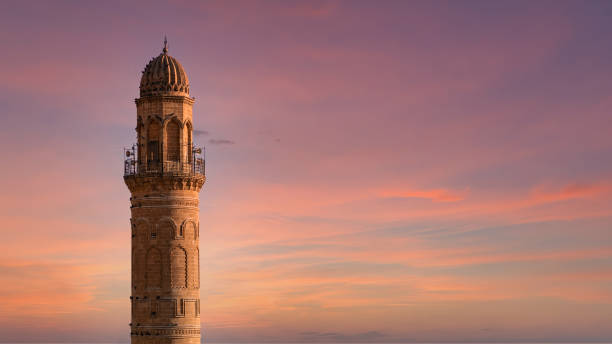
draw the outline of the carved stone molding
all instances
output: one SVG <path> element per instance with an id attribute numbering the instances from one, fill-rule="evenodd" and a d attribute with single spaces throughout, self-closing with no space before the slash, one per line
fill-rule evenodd
<path id="1" fill-rule="evenodd" d="M 204 184 L 206 178 L 202 175 L 179 176 L 167 175 L 129 175 L 124 177 L 125 182 L 127 186 L 132 193 L 161 192 L 165 191 L 184 190 L 199 192 Z"/>
<path id="2" fill-rule="evenodd" d="M 146 196 L 142 197 L 132 197 L 131 202 L 132 208 L 193 208 L 197 209 L 199 204 L 198 199 L 193 197 L 165 197 Z"/>
<path id="3" fill-rule="evenodd" d="M 166 327 L 156 326 L 133 326 L 130 336 L 155 336 L 176 338 L 181 337 L 200 337 L 201 332 L 199 328 L 171 328 L 171 326 Z"/>
<path id="4" fill-rule="evenodd" d="M 148 102 L 161 103 L 161 102 L 166 103 L 185 103 L 191 105 L 193 105 L 195 101 L 195 98 L 184 96 L 156 95 L 158 96 L 144 96 L 140 98 L 135 98 L 135 103 L 138 105 Z"/>

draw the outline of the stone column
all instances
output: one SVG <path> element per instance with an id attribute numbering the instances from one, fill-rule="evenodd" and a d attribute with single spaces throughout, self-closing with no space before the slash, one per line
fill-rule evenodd
<path id="1" fill-rule="evenodd" d="M 131 335 L 133 344 L 149 344 L 153 343 L 176 344 L 200 344 L 200 323 L 199 228 L 198 193 L 204 182 L 204 178 L 195 176 L 143 176 L 135 175 L 124 178 L 132 194 L 131 200 L 132 248 L 132 312 Z"/>

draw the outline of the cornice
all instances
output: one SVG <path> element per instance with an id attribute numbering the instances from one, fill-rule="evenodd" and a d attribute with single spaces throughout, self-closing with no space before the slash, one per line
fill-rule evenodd
<path id="1" fill-rule="evenodd" d="M 205 183 L 206 177 L 203 175 L 187 175 L 183 176 L 169 175 L 142 175 L 137 174 L 124 176 L 124 180 L 131 193 L 153 192 L 166 191 L 182 190 L 199 192 Z"/>
<path id="2" fill-rule="evenodd" d="M 182 96 L 158 95 L 156 96 L 146 96 L 135 99 L 135 103 L 138 105 L 149 102 L 149 103 L 156 102 L 164 102 L 185 103 L 191 105 L 193 105 L 196 99 L 192 97 Z"/>

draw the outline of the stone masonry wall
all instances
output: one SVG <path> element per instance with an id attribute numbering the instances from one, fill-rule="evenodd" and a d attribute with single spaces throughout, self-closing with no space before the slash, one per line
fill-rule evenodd
<path id="1" fill-rule="evenodd" d="M 132 201 L 132 343 L 200 343 L 199 244 L 198 192 L 190 190 L 165 190 L 163 191 L 133 194 Z"/>
<path id="2" fill-rule="evenodd" d="M 147 171 L 141 174 L 127 175 L 123 178 L 131 192 L 132 279 L 131 288 L 132 319 L 131 326 L 131 344 L 200 344 L 200 327 L 199 222 L 199 192 L 205 181 L 204 175 L 165 175 L 163 171 L 158 174 Z M 137 125 L 138 159 L 141 160 L 150 155 L 151 140 L 159 144 L 159 158 L 162 162 L 178 160 L 183 163 L 189 163 L 192 132 L 192 111 L 193 99 L 187 97 L 169 96 L 156 96 L 137 99 Z M 151 125 L 159 126 L 154 137 L 148 138 Z"/>

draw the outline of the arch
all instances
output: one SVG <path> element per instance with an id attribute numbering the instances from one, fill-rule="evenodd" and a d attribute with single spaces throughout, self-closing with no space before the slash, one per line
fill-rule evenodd
<path id="1" fill-rule="evenodd" d="M 170 256 L 171 264 L 171 287 L 176 288 L 187 288 L 187 268 L 188 264 L 187 259 L 187 252 L 182 246 L 172 247 Z"/>
<path id="2" fill-rule="evenodd" d="M 196 240 L 196 226 L 195 222 L 191 219 L 186 219 L 182 224 L 181 226 L 182 236 L 185 240 Z"/>
<path id="3" fill-rule="evenodd" d="M 155 247 L 151 247 L 147 253 L 146 258 L 146 269 L 145 273 L 146 285 L 147 288 L 161 288 L 162 280 L 162 276 L 161 269 L 162 265 L 161 260 L 161 255 L 160 251 Z"/>
<path id="4" fill-rule="evenodd" d="M 150 227 L 149 222 L 144 218 L 139 218 L 134 221 L 134 232 L 133 241 L 136 243 L 141 243 L 145 242 L 148 238 L 148 235 Z"/>
<path id="5" fill-rule="evenodd" d="M 137 141 L 138 156 L 137 160 L 140 162 L 144 161 L 146 157 L 145 144 L 144 145 L 145 139 L 145 127 L 141 116 L 138 116 L 137 123 L 136 131 L 137 131 Z"/>
<path id="6" fill-rule="evenodd" d="M 161 159 L 160 149 L 161 145 L 161 123 L 157 120 L 151 117 L 148 124 L 147 129 L 147 165 L 158 165 Z"/>
<path id="7" fill-rule="evenodd" d="M 158 231 L 157 235 L 160 239 L 165 240 L 170 240 L 176 238 L 177 228 L 175 221 L 170 217 L 164 217 L 159 220 L 157 227 Z"/>
<path id="8" fill-rule="evenodd" d="M 197 277 L 196 286 L 198 289 L 200 286 L 200 255 L 199 248 L 196 248 L 196 255 L 195 259 L 196 259 L 194 266 L 195 265 Z"/>
<path id="9" fill-rule="evenodd" d="M 144 139 L 144 123 L 142 117 L 139 115 L 137 118 L 137 123 L 136 130 L 138 135 L 137 139 L 140 140 L 140 139 Z"/>
<path id="10" fill-rule="evenodd" d="M 130 219 L 131 226 L 132 244 L 133 244 L 137 241 L 136 236 L 137 238 L 136 224 L 135 224 L 133 219 Z"/>
<path id="11" fill-rule="evenodd" d="M 134 251 L 132 258 L 132 287 L 136 289 L 140 289 L 144 287 L 145 283 L 145 251 L 142 249 L 138 249 Z"/>
<path id="12" fill-rule="evenodd" d="M 181 144 L 181 137 L 180 122 L 173 117 L 165 126 L 165 134 L 166 156 L 166 161 L 180 162 Z"/>
<path id="13" fill-rule="evenodd" d="M 184 126 L 186 133 L 185 138 L 186 136 L 186 150 L 187 160 L 190 164 L 191 163 L 193 158 L 192 153 L 193 148 L 192 135 L 193 129 L 192 131 L 192 126 L 190 121 L 186 121 Z"/>

